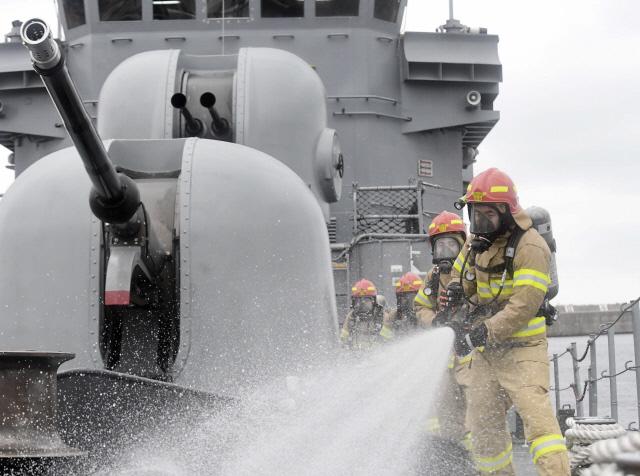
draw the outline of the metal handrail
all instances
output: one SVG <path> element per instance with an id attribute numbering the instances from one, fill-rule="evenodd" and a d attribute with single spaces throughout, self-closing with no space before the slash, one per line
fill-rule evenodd
<path id="1" fill-rule="evenodd" d="M 357 94 L 353 95 L 346 95 L 332 96 L 328 96 L 327 99 L 334 100 L 339 103 L 341 99 L 363 99 L 366 101 L 372 100 L 376 100 L 384 102 L 390 102 L 394 104 L 394 105 L 398 104 L 399 100 L 394 98 L 386 97 L 377 95 L 361 94 Z"/>
<path id="2" fill-rule="evenodd" d="M 413 219 L 417 219 L 421 215 L 415 214 L 357 214 L 358 219 L 389 219 L 387 220 L 395 219 L 400 220 Z"/>
<path id="3" fill-rule="evenodd" d="M 417 185 L 391 185 L 389 186 L 357 186 L 357 191 L 390 191 L 411 190 L 416 190 Z"/>
<path id="4" fill-rule="evenodd" d="M 342 252 L 332 260 L 336 262 L 340 261 L 346 254 L 350 253 L 351 249 L 360 242 L 366 239 L 376 240 L 383 240 L 385 239 L 392 240 L 421 241 L 425 240 L 429 237 L 425 234 L 414 234 L 392 233 L 364 233 L 353 238 L 348 244 L 344 244 L 345 246 Z"/>
<path id="5" fill-rule="evenodd" d="M 579 358 L 575 341 L 562 354 L 554 354 L 550 360 L 553 364 L 554 370 L 554 387 L 550 388 L 555 392 L 556 407 L 560 401 L 560 392 L 573 388 L 576 405 L 577 416 L 583 416 L 582 402 L 587 392 L 589 396 L 589 416 L 597 416 L 598 411 L 597 392 L 597 382 L 609 378 L 610 386 L 610 403 L 611 417 L 618 421 L 617 377 L 631 371 L 636 371 L 636 400 L 638 404 L 638 416 L 640 422 L 640 364 L 640 313 L 640 296 L 622 307 L 619 315 L 611 322 L 601 325 L 597 331 L 591 334 L 583 354 Z M 624 370 L 616 371 L 615 346 L 615 326 L 630 309 L 632 318 L 635 361 L 627 360 L 624 365 Z M 596 341 L 602 334 L 607 334 L 608 339 L 609 369 L 601 371 L 599 378 L 597 372 Z M 560 387 L 559 380 L 559 370 L 558 360 L 565 355 L 570 355 L 572 360 L 574 375 L 574 382 L 566 387 Z M 589 374 L 582 388 L 582 392 L 577 392 L 580 386 L 579 363 L 585 360 L 589 353 L 590 361 L 588 370 Z"/>
<path id="6" fill-rule="evenodd" d="M 413 121 L 412 117 L 408 116 L 404 116 L 384 113 L 368 111 L 349 111 L 343 110 L 339 112 L 333 112 L 333 116 L 374 116 L 378 118 L 387 118 L 400 120 L 408 122 Z"/>

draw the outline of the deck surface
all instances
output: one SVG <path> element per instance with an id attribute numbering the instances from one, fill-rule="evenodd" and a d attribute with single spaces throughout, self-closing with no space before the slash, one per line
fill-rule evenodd
<path id="1" fill-rule="evenodd" d="M 513 444 L 513 460 L 517 476 L 536 476 L 537 473 L 531 459 L 531 455 L 529 453 L 529 447 L 524 445 L 522 441 L 514 439 Z"/>

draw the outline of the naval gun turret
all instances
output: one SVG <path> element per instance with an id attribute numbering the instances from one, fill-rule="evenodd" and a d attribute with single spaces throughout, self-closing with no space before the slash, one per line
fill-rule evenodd
<path id="1" fill-rule="evenodd" d="M 242 394 L 243 389 L 271 378 L 291 374 L 335 346 L 337 322 L 329 243 L 323 209 L 339 197 L 342 160 L 335 132 L 327 128 L 323 85 L 311 68 L 292 54 L 268 49 L 248 49 L 233 57 L 196 57 L 183 59 L 191 68 L 178 67 L 179 51 L 146 52 L 123 61 L 103 87 L 96 131 L 65 68 L 64 54 L 41 19 L 24 23 L 21 36 L 75 146 L 49 154 L 19 176 L 0 204 L 0 349 L 5 352 L 75 353 L 75 358 L 63 364 L 58 381 L 59 422 L 65 443 L 90 453 L 129 441 L 114 434 L 135 432 L 136 423 L 148 421 L 150 412 L 166 412 L 167 402 L 213 397 L 216 402 Z M 300 105 L 299 126 L 287 116 L 293 112 L 294 100 L 282 100 L 281 116 L 271 106 L 276 99 L 269 88 L 269 71 L 303 71 L 293 80 L 298 91 L 306 92 L 306 104 Z M 201 131 L 188 130 L 170 100 L 177 93 L 183 94 L 193 117 L 204 125 Z M 288 143 L 270 142 L 264 126 L 266 112 L 270 127 L 288 126 Z M 261 150 L 287 152 L 287 147 L 295 151 L 280 161 Z M 232 112 L 219 105 L 221 98 L 235 106 Z M 112 415 L 125 407 L 128 415 Z M 216 94 L 217 102 L 204 93 Z"/>

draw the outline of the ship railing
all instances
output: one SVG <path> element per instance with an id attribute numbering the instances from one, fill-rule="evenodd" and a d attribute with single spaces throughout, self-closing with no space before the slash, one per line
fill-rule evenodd
<path id="1" fill-rule="evenodd" d="M 561 392 L 572 390 L 575 402 L 575 412 L 577 417 L 585 417 L 584 400 L 588 394 L 588 416 L 593 417 L 598 416 L 598 382 L 608 379 L 610 390 L 610 418 L 619 421 L 617 377 L 628 372 L 635 372 L 636 380 L 636 404 L 638 415 L 638 422 L 640 421 L 640 296 L 621 307 L 620 312 L 614 320 L 601 326 L 590 334 L 584 350 L 579 352 L 576 342 L 572 342 L 565 351 L 559 354 L 554 353 L 550 359 L 553 365 L 554 385 L 551 389 L 554 393 L 557 415 L 570 416 L 566 408 L 561 407 Z M 634 346 L 634 361 L 626 361 L 623 370 L 617 370 L 616 363 L 615 342 L 616 326 L 628 311 L 631 311 L 633 342 Z M 598 339 L 603 335 L 607 335 L 608 347 L 608 368 L 598 375 L 598 366 L 596 348 Z M 572 359 L 573 373 L 573 382 L 561 388 L 559 376 L 559 360 L 566 357 Z M 581 382 L 580 371 L 580 364 L 589 357 L 589 364 L 587 370 L 587 379 Z M 637 422 L 629 423 L 629 429 L 634 429 L 632 425 Z"/>

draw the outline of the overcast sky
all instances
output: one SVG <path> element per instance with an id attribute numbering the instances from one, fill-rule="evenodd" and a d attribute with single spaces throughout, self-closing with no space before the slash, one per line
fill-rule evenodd
<path id="1" fill-rule="evenodd" d="M 481 145 L 476 172 L 494 166 L 504 169 L 518 185 L 522 205 L 541 205 L 551 211 L 558 248 L 560 291 L 556 303 L 609 303 L 627 301 L 640 295 L 640 251 L 635 250 L 636 239 L 640 234 L 639 204 L 640 158 L 637 143 L 640 127 L 640 30 L 637 25 L 640 9 L 639 0 L 518 0 L 455 0 L 455 17 L 468 26 L 481 26 L 500 36 L 499 52 L 503 67 L 503 80 L 495 108 L 501 112 L 501 120 Z M 448 0 L 410 0 L 405 29 L 432 31 L 448 17 Z M 0 32 L 8 30 L 12 19 L 39 16 L 51 22 L 54 14 L 53 0 L 0 0 Z M 0 167 L 0 192 L 6 188 L 13 174 Z M 0 164 L 6 163 L 6 154 L 0 153 Z"/>

